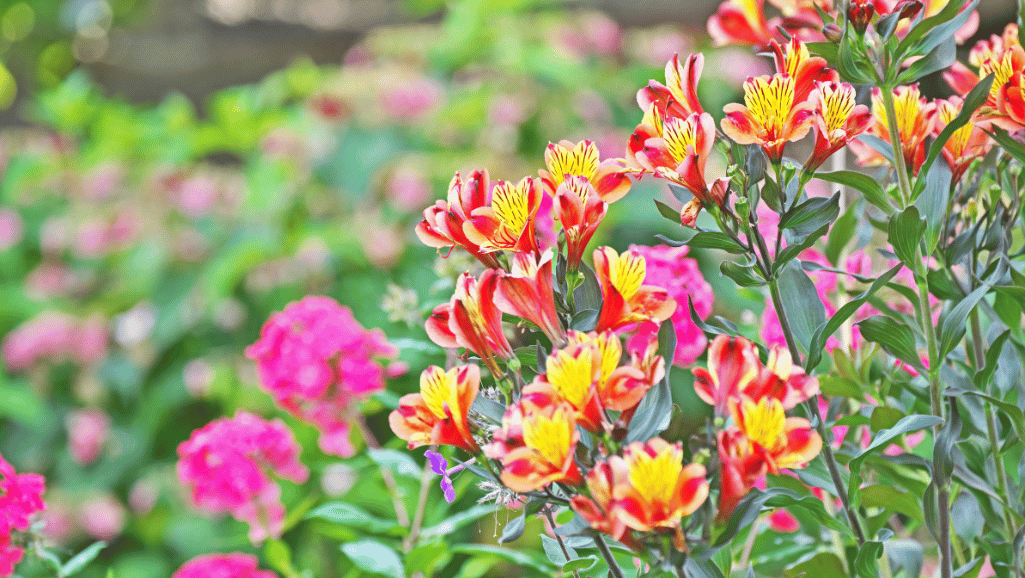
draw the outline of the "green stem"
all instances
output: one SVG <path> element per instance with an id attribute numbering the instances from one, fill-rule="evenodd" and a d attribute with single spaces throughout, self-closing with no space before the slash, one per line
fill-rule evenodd
<path id="1" fill-rule="evenodd" d="M 823 442 L 822 447 L 822 454 L 831 478 L 850 525 L 860 546 L 864 545 L 866 537 L 857 514 L 851 507 L 839 467 L 832 450 L 832 439 L 831 432 L 827 429 L 818 407 L 817 400 L 813 399 L 808 401 L 808 406 L 817 423 L 816 428 Z M 789 350 L 794 363 L 803 367 L 803 363 L 785 311 L 782 305 L 781 297 L 775 280 L 770 280 L 769 285 L 771 297 Z"/>
<path id="2" fill-rule="evenodd" d="M 625 578 L 622 570 L 619 566 L 600 533 L 595 533 L 593 538 L 596 545 L 609 567 L 611 575 L 615 578 Z"/>
<path id="3" fill-rule="evenodd" d="M 912 189 L 907 168 L 903 154 L 903 150 L 898 127 L 892 87 L 884 86 L 881 90 L 893 154 L 894 168 L 898 175 L 898 181 L 901 193 L 902 208 L 906 207 L 911 203 Z"/>
<path id="4" fill-rule="evenodd" d="M 571 558 L 561 536 L 556 531 L 557 527 L 553 518 L 550 507 L 545 506 L 544 509 L 545 516 L 548 521 L 553 534 L 554 534 L 563 555 L 568 562 Z M 573 573 L 574 578 L 580 578 L 578 571 L 574 568 Z"/>

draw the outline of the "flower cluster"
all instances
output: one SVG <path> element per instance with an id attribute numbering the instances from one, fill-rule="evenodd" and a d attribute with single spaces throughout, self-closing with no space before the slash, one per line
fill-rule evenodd
<path id="1" fill-rule="evenodd" d="M 52 362 L 70 359 L 83 367 L 104 360 L 107 354 L 108 334 L 107 324 L 102 318 L 96 317 L 81 319 L 61 312 L 47 311 L 24 323 L 6 335 L 0 348 L 4 363 L 9 370 L 15 372 L 23 371 L 48 361 Z"/>
<path id="2" fill-rule="evenodd" d="M 171 578 L 277 578 L 276 574 L 272 572 L 258 569 L 258 561 L 255 556 L 239 553 L 232 553 L 228 554 L 209 554 L 196 557 L 181 566 Z"/>
<path id="3" fill-rule="evenodd" d="M 275 399 L 280 406 L 295 416 L 316 426 L 321 431 L 320 446 L 325 453 L 346 457 L 353 455 L 354 449 L 349 438 L 351 421 L 358 411 L 357 404 L 369 395 L 384 388 L 384 380 L 405 371 L 401 364 L 387 362 L 397 357 L 397 350 L 388 343 L 381 329 L 367 330 L 355 320 L 350 309 L 327 297 L 310 296 L 285 307 L 283 311 L 273 314 L 263 327 L 260 339 L 246 350 L 246 356 L 256 361 L 260 383 Z"/>
<path id="4" fill-rule="evenodd" d="M 301 450 L 290 431 L 281 420 L 270 421 L 246 412 L 239 412 L 232 418 L 220 418 L 193 432 L 189 439 L 179 445 L 177 470 L 180 481 L 189 488 L 194 505 L 211 512 L 226 512 L 250 525 L 249 537 L 254 543 L 280 534 L 285 512 L 280 500 L 280 487 L 269 474 L 298 483 L 305 482 L 309 474 L 308 469 L 298 459 Z"/>
<path id="5" fill-rule="evenodd" d="M 42 496 L 45 491 L 45 479 L 37 474 L 26 473 L 20 474 L 0 455 L 0 532 L 0 576 L 11 576 L 14 572 L 14 568 L 24 556 L 24 545 L 26 541 L 21 535 L 29 531 L 35 518 L 47 508 Z"/>

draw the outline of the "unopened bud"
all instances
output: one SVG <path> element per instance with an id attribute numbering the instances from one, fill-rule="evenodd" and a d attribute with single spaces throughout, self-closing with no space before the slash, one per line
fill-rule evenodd
<path id="1" fill-rule="evenodd" d="M 922 10 L 924 6 L 922 0 L 903 0 L 897 4 L 891 12 L 899 12 L 901 19 L 914 19 Z"/>
<path id="2" fill-rule="evenodd" d="M 709 463 L 711 456 L 711 451 L 707 448 L 703 448 L 693 454 L 691 462 L 696 464 L 705 465 Z"/>
<path id="3" fill-rule="evenodd" d="M 875 7 L 871 0 L 851 0 L 849 5 L 847 14 L 849 23 L 853 26 L 855 30 L 859 35 L 864 33 L 875 14 Z"/>
<path id="4" fill-rule="evenodd" d="M 842 40 L 842 30 L 836 23 L 828 23 L 822 28 L 822 33 L 825 38 L 831 42 L 838 43 Z"/>

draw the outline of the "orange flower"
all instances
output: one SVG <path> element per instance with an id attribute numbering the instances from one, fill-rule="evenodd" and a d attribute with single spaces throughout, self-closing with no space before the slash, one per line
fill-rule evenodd
<path id="1" fill-rule="evenodd" d="M 994 80 L 987 103 L 976 113 L 976 120 L 981 128 L 998 127 L 1013 133 L 1025 127 L 1025 100 L 1023 94 L 1025 67 L 1025 50 L 1019 45 L 1011 45 L 1000 54 L 996 54 L 980 66 L 980 76 L 994 74 Z"/>
<path id="2" fill-rule="evenodd" d="M 500 478 L 508 488 L 520 493 L 538 490 L 556 482 L 577 486 L 584 481 L 573 457 L 579 437 L 573 408 L 564 402 L 529 412 L 507 412 L 503 422 L 504 427 L 514 426 L 506 423 L 506 418 L 519 419 L 518 429 L 522 437 L 522 445 L 504 453 L 500 458 L 503 468 Z"/>
<path id="3" fill-rule="evenodd" d="M 670 297 L 665 289 L 643 284 L 646 274 L 646 263 L 643 257 L 630 251 L 625 252 L 621 255 L 609 247 L 600 247 L 594 251 L 594 262 L 603 298 L 603 305 L 597 323 L 596 331 L 615 329 L 629 324 L 647 320 L 659 322 L 669 318 L 676 309 L 676 302 Z"/>
<path id="4" fill-rule="evenodd" d="M 654 106 L 663 118 L 673 117 L 685 118 L 694 113 L 704 112 L 697 95 L 697 87 L 703 68 L 704 60 L 703 53 L 692 54 L 681 64 L 678 53 L 665 66 L 666 85 L 650 79 L 648 86 L 638 91 L 637 101 L 641 109 L 645 111 Z"/>
<path id="5" fill-rule="evenodd" d="M 799 140 L 805 136 L 814 122 L 813 113 L 810 104 L 798 101 L 795 80 L 789 75 L 776 73 L 773 77 L 763 76 L 750 79 L 744 83 L 745 104 L 729 103 L 724 107 L 725 117 L 720 124 L 724 133 L 739 144 L 758 144 L 762 146 L 772 162 L 780 162 L 786 142 Z"/>
<path id="6" fill-rule="evenodd" d="M 407 394 L 400 399 L 398 408 L 389 415 L 389 423 L 396 436 L 408 442 L 409 448 L 427 445 L 454 445 L 475 454 L 479 449 L 469 429 L 467 414 L 479 390 L 480 372 L 476 365 L 466 365 L 446 371 L 436 366 L 430 366 L 420 376 L 420 393 Z"/>
<path id="7" fill-rule="evenodd" d="M 764 450 L 768 472 L 777 473 L 782 469 L 797 469 L 802 468 L 819 454 L 823 442 L 806 419 L 797 417 L 786 418 L 783 407 L 779 400 L 771 398 L 762 398 L 756 402 L 745 396 L 731 403 L 731 414 L 738 430 L 753 444 Z"/>
<path id="8" fill-rule="evenodd" d="M 707 27 L 708 32 L 717 46 L 729 44 L 742 44 L 760 46 L 765 46 L 772 39 L 764 11 L 764 0 L 729 0 L 720 5 L 717 12 L 708 20 Z"/>
<path id="9" fill-rule="evenodd" d="M 542 192 L 534 179 L 526 178 L 515 184 L 501 180 L 495 185 L 488 205 L 475 208 L 463 226 L 463 232 L 467 239 L 479 246 L 484 253 L 500 250 L 508 250 L 516 252 L 534 252 L 538 249 L 535 234 L 535 220 L 542 201 Z"/>
<path id="10" fill-rule="evenodd" d="M 840 79 L 837 72 L 829 68 L 825 58 L 811 56 L 806 44 L 800 41 L 797 37 L 793 37 L 789 42 L 781 45 L 775 41 L 770 41 L 770 47 L 778 73 L 790 76 L 794 81 L 794 100 L 798 103 L 804 102 L 819 82 L 836 82 Z"/>
<path id="11" fill-rule="evenodd" d="M 697 197 L 704 199 L 708 197 L 708 187 L 705 181 L 704 170 L 714 142 L 715 132 L 714 121 L 709 113 L 694 113 L 685 118 L 669 117 L 662 123 L 658 123 L 660 130 L 645 124 L 638 126 L 631 141 L 631 152 L 634 159 L 643 169 L 661 177 L 676 181 L 687 188 Z"/>
<path id="12" fill-rule="evenodd" d="M 552 251 L 547 249 L 539 259 L 531 253 L 518 253 L 513 256 L 511 271 L 500 275 L 493 302 L 501 312 L 526 319 L 537 326 L 558 346 L 565 341 L 565 334 L 555 308 L 552 271 Z"/>
<path id="13" fill-rule="evenodd" d="M 589 497 L 582 495 L 576 495 L 571 500 L 571 507 L 594 529 L 609 535 L 618 541 L 629 544 L 634 542 L 628 533 L 628 529 L 616 507 L 613 497 L 614 488 L 628 483 L 626 472 L 622 467 L 617 471 L 613 469 L 610 463 L 605 460 L 596 464 L 588 473 L 585 479 Z"/>
<path id="14" fill-rule="evenodd" d="M 931 134 L 933 113 L 935 113 L 935 104 L 922 97 L 917 85 L 898 86 L 894 90 L 894 105 L 899 136 L 903 155 L 906 163 L 916 175 L 925 159 L 925 138 Z M 880 89 L 875 87 L 872 96 L 874 124 L 866 132 L 888 142 L 890 138 L 885 109 Z M 860 164 L 867 166 L 875 166 L 883 164 L 885 160 L 880 154 L 870 147 L 858 141 L 852 141 L 851 147 L 858 157 Z"/>
<path id="15" fill-rule="evenodd" d="M 508 359 L 513 356 L 512 348 L 505 335 L 501 323 L 501 312 L 495 304 L 496 287 L 501 277 L 501 271 L 490 269 L 483 272 L 478 280 L 468 273 L 461 274 L 456 283 L 456 288 L 450 303 L 437 306 L 425 325 L 428 336 L 438 345 L 447 348 L 455 346 L 466 348 L 480 356 L 484 362 L 495 376 L 503 375 L 494 358 Z"/>
<path id="16" fill-rule="evenodd" d="M 568 178 L 582 177 L 590 183 L 603 201 L 610 203 L 620 199 L 628 192 L 631 185 L 622 159 L 611 159 L 600 162 L 597 146 L 589 140 L 583 140 L 575 145 L 568 141 L 561 141 L 557 144 L 550 143 L 545 152 L 546 170 L 538 171 L 546 191 L 550 195 L 555 195 L 558 188 Z"/>
<path id="17" fill-rule="evenodd" d="M 602 374 L 603 359 L 597 347 L 592 343 L 582 343 L 576 342 L 555 351 L 545 359 L 545 373 L 523 389 L 522 396 L 523 403 L 532 407 L 544 407 L 559 403 L 567 403 L 574 411 L 577 422 L 587 430 L 595 432 L 602 430 L 605 422 L 602 406 L 598 391 L 598 384 Z"/>
<path id="18" fill-rule="evenodd" d="M 658 529 L 674 531 L 678 548 L 684 547 L 681 526 L 682 518 L 695 512 L 707 498 L 709 491 L 705 468 L 699 464 L 684 465 L 682 443 L 671 444 L 659 438 L 654 438 L 646 442 L 633 442 L 625 448 L 623 457 L 613 456 L 609 460 L 614 477 L 618 471 L 626 481 L 613 486 L 613 497 L 616 502 L 616 509 L 626 526 L 634 530 L 646 532 Z"/>
<path id="19" fill-rule="evenodd" d="M 866 131 L 872 121 L 872 114 L 868 107 L 856 103 L 856 90 L 849 83 L 819 82 L 809 97 L 815 111 L 815 146 L 812 154 L 805 166 L 805 170 L 814 171 L 827 159 L 851 140 Z"/>
<path id="20" fill-rule="evenodd" d="M 487 170 L 475 171 L 464 181 L 458 172 L 450 182 L 447 201 L 440 200 L 434 205 L 424 210 L 424 219 L 416 227 L 416 234 L 425 245 L 439 249 L 461 247 L 477 258 L 486 266 L 492 268 L 500 268 L 499 264 L 493 255 L 489 255 L 479 244 L 470 240 L 464 233 L 464 225 L 474 210 L 489 204 L 491 197 Z"/>
<path id="21" fill-rule="evenodd" d="M 767 460 L 763 448 L 753 445 L 735 426 L 718 432 L 717 443 L 720 465 L 720 488 L 717 521 L 723 523 L 729 518 L 738 503 L 767 472 Z"/>
<path id="22" fill-rule="evenodd" d="M 959 181 L 974 159 L 986 156 L 991 146 L 988 136 L 974 122 L 970 122 L 953 133 L 943 147 L 942 152 L 952 171 L 952 178 L 954 182 Z M 933 135 L 937 135 L 960 114 L 964 101 L 956 95 L 946 100 L 936 100 L 937 105 Z"/>
<path id="23" fill-rule="evenodd" d="M 990 91 L 989 105 L 994 105 L 997 94 L 1001 86 L 1005 84 L 1015 70 L 1021 70 L 1020 56 L 1016 64 L 1012 55 L 1010 59 L 1006 57 L 1017 48 L 1021 48 L 1018 38 L 1018 25 L 1010 22 L 1006 27 L 1002 36 L 993 35 L 987 40 L 981 40 L 970 50 L 968 60 L 970 65 L 978 70 L 978 74 L 957 60 L 942 76 L 958 95 L 964 95 L 974 88 L 981 78 L 992 72 L 997 73 Z"/>
<path id="24" fill-rule="evenodd" d="M 608 210 L 608 203 L 603 200 L 585 176 L 569 177 L 557 187 L 554 198 L 556 216 L 561 223 L 565 234 L 567 247 L 566 251 L 567 267 L 570 271 L 577 271 L 587 245 Z"/>

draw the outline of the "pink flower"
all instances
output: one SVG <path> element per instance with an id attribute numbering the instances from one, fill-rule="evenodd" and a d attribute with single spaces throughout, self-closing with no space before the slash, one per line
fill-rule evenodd
<path id="1" fill-rule="evenodd" d="M 91 318 L 84 322 L 63 312 L 47 311 L 25 322 L 6 335 L 0 348 L 0 353 L 8 370 L 14 372 L 23 371 L 42 362 L 59 360 L 69 356 L 83 366 L 102 360 L 106 355 L 106 324 L 101 318 Z"/>
<path id="2" fill-rule="evenodd" d="M 179 568 L 171 578 L 278 578 L 274 572 L 258 569 L 258 561 L 255 556 L 239 553 L 231 553 L 229 554 L 209 554 L 196 557 Z"/>
<path id="3" fill-rule="evenodd" d="M 643 256 L 646 262 L 646 276 L 643 284 L 665 288 L 678 305 L 670 319 L 677 333 L 677 348 L 673 364 L 683 367 L 690 365 L 703 353 L 707 345 L 707 340 L 703 332 L 692 322 L 688 300 L 693 300 L 695 310 L 702 319 L 711 314 L 714 298 L 711 287 L 702 276 L 695 259 L 686 257 L 689 250 L 686 246 L 676 248 L 660 245 L 651 247 L 632 246 L 631 250 Z M 651 341 L 657 338 L 658 325 L 652 321 L 639 324 L 627 343 L 628 350 L 643 352 Z"/>
<path id="4" fill-rule="evenodd" d="M 410 167 L 403 167 L 394 172 L 388 184 L 388 196 L 395 207 L 406 212 L 415 212 L 421 209 L 432 196 L 431 184 L 420 171 Z"/>
<path id="5" fill-rule="evenodd" d="M 778 509 L 769 515 L 768 519 L 771 529 L 780 533 L 792 533 L 796 532 L 800 529 L 800 525 L 798 521 L 791 513 L 784 509 Z"/>
<path id="6" fill-rule="evenodd" d="M 431 110 L 443 95 L 441 86 L 434 80 L 424 77 L 420 77 L 402 82 L 389 84 L 387 90 L 380 95 L 381 103 L 386 113 L 395 120 L 413 120 L 423 115 Z"/>
<path id="7" fill-rule="evenodd" d="M 0 567 L 0 576 L 9 576 L 13 574 L 15 565 L 20 562 L 24 554 L 24 549 L 13 544 L 24 542 L 20 537 L 12 541 L 12 534 L 28 531 L 33 521 L 46 507 L 42 497 L 45 490 L 45 479 L 37 474 L 18 474 L 10 464 L 0 456 L 0 493 Z"/>
<path id="8" fill-rule="evenodd" d="M 370 394 L 383 389 L 388 370 L 381 362 L 397 356 L 397 352 L 379 329 L 367 330 L 355 320 L 350 309 L 340 305 L 330 297 L 309 296 L 272 315 L 263 327 L 260 339 L 246 350 L 247 357 L 256 361 L 260 383 L 282 407 L 297 417 L 311 423 L 321 431 L 320 446 L 325 453 L 346 457 L 353 455 L 354 450 L 349 440 L 350 422 L 358 411 L 358 403 Z"/>
<path id="9" fill-rule="evenodd" d="M 74 461 L 82 465 L 87 465 L 93 463 L 100 457 L 110 433 L 110 419 L 105 413 L 97 409 L 84 409 L 71 411 L 65 419 L 69 437 L 69 450 Z"/>
<path id="10" fill-rule="evenodd" d="M 237 519 L 250 524 L 250 538 L 254 543 L 280 534 L 285 512 L 280 500 L 280 488 L 269 474 L 298 483 L 306 482 L 309 470 L 298 460 L 301 449 L 290 431 L 281 420 L 269 421 L 252 414 L 240 411 L 232 418 L 220 418 L 193 432 L 190 438 L 178 446 L 179 461 L 177 467 L 179 480 L 190 489 L 193 503 L 202 509 L 213 512 L 227 512 Z"/>
<path id="11" fill-rule="evenodd" d="M 78 521 L 84 531 L 90 536 L 98 540 L 110 541 L 121 535 L 127 522 L 127 514 L 121 502 L 111 495 L 103 495 L 88 500 L 79 505 L 78 512 Z"/>
<path id="12" fill-rule="evenodd" d="M 0 251 L 6 251 L 20 242 L 23 236 L 24 230 L 24 225 L 23 221 L 18 213 L 8 208 L 0 208 Z"/>

